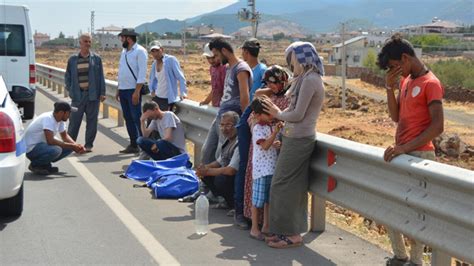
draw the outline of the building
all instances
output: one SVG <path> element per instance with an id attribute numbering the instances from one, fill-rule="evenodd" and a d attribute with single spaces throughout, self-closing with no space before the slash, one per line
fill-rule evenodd
<path id="1" fill-rule="evenodd" d="M 47 34 L 42 33 L 38 33 L 36 30 L 35 33 L 33 36 L 35 48 L 41 47 L 43 43 L 50 41 L 50 36 Z"/>
<path id="2" fill-rule="evenodd" d="M 346 64 L 349 66 L 355 66 L 362 67 L 364 59 L 366 58 L 368 54 L 371 50 L 378 53 L 386 41 L 389 37 L 383 36 L 376 36 L 369 35 L 365 36 L 359 36 L 348 40 L 344 42 L 346 50 Z M 342 43 L 334 45 L 328 55 L 328 60 L 330 64 L 342 65 Z M 421 57 L 421 48 L 415 48 L 415 52 L 418 57 Z"/>
<path id="3" fill-rule="evenodd" d="M 103 27 L 101 28 L 96 30 L 96 32 L 93 36 L 94 38 L 99 44 L 102 49 L 106 49 L 121 48 L 121 43 L 117 35 L 121 32 L 122 28 L 122 27 L 115 26 L 113 25 L 109 25 L 111 26 Z"/>
<path id="4" fill-rule="evenodd" d="M 159 39 L 155 41 L 158 41 L 163 47 L 168 48 L 181 48 L 182 46 L 182 40 L 180 39 Z"/>
<path id="5" fill-rule="evenodd" d="M 461 26 L 449 21 L 443 21 L 435 17 L 431 23 L 420 25 L 408 26 L 400 28 L 400 32 L 404 33 L 407 35 L 411 35 L 434 34 L 450 34 L 456 32 L 463 27 Z"/>
<path id="6" fill-rule="evenodd" d="M 190 36 L 197 37 L 207 35 L 215 33 L 222 34 L 224 33 L 224 29 L 221 27 L 215 27 L 211 25 L 200 25 L 202 26 L 197 26 L 189 27 L 186 31 L 192 35 Z"/>

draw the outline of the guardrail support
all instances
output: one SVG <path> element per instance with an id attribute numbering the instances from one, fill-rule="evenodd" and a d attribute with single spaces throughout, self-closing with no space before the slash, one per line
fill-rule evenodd
<path id="1" fill-rule="evenodd" d="M 63 92 L 63 86 L 62 85 L 58 85 L 58 94 L 64 93 Z"/>
<path id="2" fill-rule="evenodd" d="M 121 127 L 124 126 L 124 121 L 123 114 L 121 110 L 119 110 L 118 113 L 117 126 Z"/>
<path id="3" fill-rule="evenodd" d="M 450 266 L 452 262 L 451 258 L 448 254 L 443 252 L 439 250 L 433 249 L 432 254 L 431 265 L 434 266 Z"/>
<path id="4" fill-rule="evenodd" d="M 51 88 L 52 86 L 52 81 L 48 79 L 47 82 L 47 88 Z"/>
<path id="5" fill-rule="evenodd" d="M 104 103 L 102 104 L 103 110 L 102 109 L 103 118 L 109 118 L 109 105 L 108 105 Z"/>
<path id="6" fill-rule="evenodd" d="M 194 143 L 194 166 L 197 166 L 201 164 L 201 154 L 202 146 L 204 145 L 200 144 Z"/>
<path id="7" fill-rule="evenodd" d="M 56 91 L 58 86 L 59 85 L 55 82 L 53 82 L 52 85 L 52 91 Z"/>
<path id="8" fill-rule="evenodd" d="M 316 232 L 321 232 L 325 231 L 326 219 L 326 200 L 320 197 L 313 193 L 312 192 L 311 201 L 311 231 Z"/>

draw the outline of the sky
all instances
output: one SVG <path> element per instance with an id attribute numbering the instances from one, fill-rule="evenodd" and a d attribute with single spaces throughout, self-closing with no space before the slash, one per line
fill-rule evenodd
<path id="1" fill-rule="evenodd" d="M 235 0 L 131 0 L 127 1 L 119 0 L 65 0 L 61 1 L 57 0 L 0 0 L 0 4 L 14 4 L 27 5 L 30 10 L 30 19 L 32 26 L 32 30 L 48 34 L 53 38 L 57 37 L 61 31 L 67 36 L 77 36 L 80 31 L 85 32 L 90 31 L 91 19 L 91 11 L 95 11 L 94 29 L 98 29 L 105 26 L 113 25 L 121 27 L 135 27 L 143 23 L 165 18 L 172 19 L 184 19 L 196 16 L 222 8 L 238 1 Z"/>

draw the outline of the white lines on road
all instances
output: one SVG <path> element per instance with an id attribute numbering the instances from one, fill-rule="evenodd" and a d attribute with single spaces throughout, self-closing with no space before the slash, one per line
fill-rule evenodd
<path id="1" fill-rule="evenodd" d="M 77 157 L 68 157 L 67 159 L 76 170 L 114 213 L 137 239 L 149 253 L 158 264 L 163 265 L 178 265 L 180 264 L 156 239 L 140 222 L 94 175 L 81 163 Z"/>

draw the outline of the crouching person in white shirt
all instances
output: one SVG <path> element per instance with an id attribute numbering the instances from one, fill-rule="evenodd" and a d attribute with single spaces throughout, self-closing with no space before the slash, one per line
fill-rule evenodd
<path id="1" fill-rule="evenodd" d="M 73 152 L 81 154 L 85 152 L 85 148 L 80 144 L 78 144 L 68 135 L 66 122 L 67 122 L 71 113 L 78 109 L 73 107 L 69 103 L 65 102 L 55 102 L 53 112 L 45 112 L 34 119 L 25 132 L 25 137 L 27 148 L 26 156 L 31 162 L 28 168 L 33 173 L 41 175 L 46 175 L 59 172 L 58 168 L 52 166 L 52 162 L 56 162 L 64 158 Z M 61 139 L 54 137 L 59 133 Z"/>

